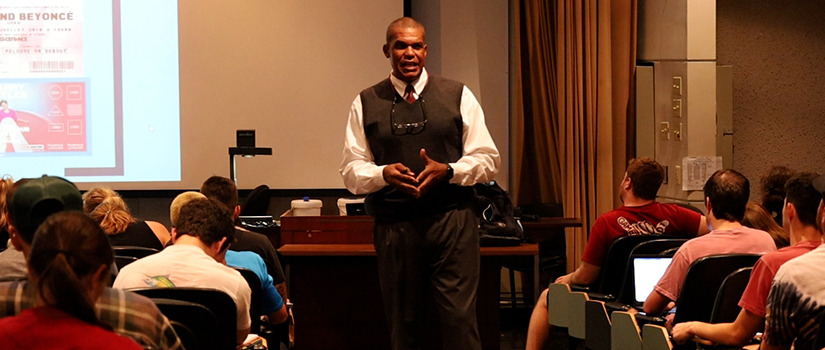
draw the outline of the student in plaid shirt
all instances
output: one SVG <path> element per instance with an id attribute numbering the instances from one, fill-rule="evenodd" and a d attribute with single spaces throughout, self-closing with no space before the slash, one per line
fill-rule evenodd
<path id="1" fill-rule="evenodd" d="M 146 349 L 183 349 L 180 340 L 168 320 L 151 300 L 138 294 L 118 289 L 105 288 L 101 297 L 97 301 L 95 307 L 99 321 L 110 326 L 115 333 L 131 338 Z M 24 281 L 0 282 L 0 318 L 17 315 L 23 310 L 33 307 L 35 298 L 35 288 Z"/>
<path id="2" fill-rule="evenodd" d="M 27 255 L 30 249 L 35 230 L 50 214 L 60 211 L 82 211 L 82 200 L 79 192 L 73 184 L 61 178 L 45 176 L 40 178 L 20 181 L 14 185 L 8 194 L 8 210 L 10 222 L 9 229 L 15 247 Z M 96 302 L 95 309 L 100 322 L 108 325 L 117 333 L 131 338 L 146 349 L 183 349 L 180 340 L 169 322 L 150 299 L 130 292 L 105 287 L 102 295 Z M 34 305 L 36 289 L 25 280 L 0 283 L 0 317 L 13 316 Z"/>

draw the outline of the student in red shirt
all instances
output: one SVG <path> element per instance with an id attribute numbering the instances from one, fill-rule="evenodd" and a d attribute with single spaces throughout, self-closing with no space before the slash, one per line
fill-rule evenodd
<path id="1" fill-rule="evenodd" d="M 664 235 L 680 237 L 693 237 L 709 232 L 703 215 L 675 204 L 664 204 L 656 201 L 656 196 L 665 176 L 663 167 L 651 158 L 638 158 L 629 161 L 625 176 L 621 183 L 619 196 L 623 205 L 598 217 L 591 230 L 582 260 L 582 264 L 572 273 L 558 278 L 555 283 L 576 284 L 590 284 L 596 281 L 610 245 L 619 237 L 631 235 Z M 546 288 L 538 299 L 530 320 L 527 338 L 527 349 L 541 349 L 547 338 L 550 328 L 547 319 Z"/>

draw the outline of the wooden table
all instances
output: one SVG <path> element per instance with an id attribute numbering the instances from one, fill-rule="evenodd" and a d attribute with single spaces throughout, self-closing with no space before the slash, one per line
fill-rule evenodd
<path id="1" fill-rule="evenodd" d="M 286 266 L 290 298 L 294 304 L 296 349 L 390 349 L 389 335 L 380 292 L 374 248 L 372 244 L 285 244 L 278 250 Z M 477 306 L 477 314 L 483 349 L 499 349 L 500 335 L 499 323 L 500 273 L 503 260 L 517 258 L 532 258 L 534 266 L 534 278 L 538 281 L 538 244 L 524 244 L 514 247 L 481 247 L 481 266 Z M 438 327 L 430 327 L 434 331 L 428 334 L 428 349 L 440 349 L 440 336 Z"/>
<path id="2" fill-rule="evenodd" d="M 570 217 L 542 217 L 537 221 L 522 221 L 521 223 L 527 237 L 532 242 L 537 243 L 552 238 L 560 233 L 563 235 L 564 233 L 563 229 L 570 227 L 582 227 L 583 225 L 581 219 Z"/>

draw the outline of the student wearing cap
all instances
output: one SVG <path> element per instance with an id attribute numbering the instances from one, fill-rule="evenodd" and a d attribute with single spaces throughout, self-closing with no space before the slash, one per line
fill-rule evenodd
<path id="1" fill-rule="evenodd" d="M 8 195 L 9 231 L 14 246 L 22 252 L 23 265 L 30 253 L 35 231 L 51 214 L 66 211 L 82 212 L 82 203 L 81 194 L 73 183 L 58 177 L 44 176 L 40 178 L 19 180 L 12 188 Z M 151 300 L 143 296 L 106 287 L 95 303 L 96 312 L 100 322 L 109 326 L 115 332 L 133 339 L 144 348 L 165 349 L 178 349 L 182 347 L 178 337 L 168 320 Z M 36 290 L 25 280 L 0 282 L 0 318 L 16 315 L 35 306 Z"/>
<path id="2" fill-rule="evenodd" d="M 90 218 L 79 212 L 64 211 L 53 214 L 38 228 L 29 253 L 30 286 L 37 289 L 35 306 L 23 311 L 17 315 L 0 319 L 0 342 L 3 348 L 16 349 L 131 349 L 143 349 L 131 339 L 111 332 L 108 326 L 100 322 L 95 312 L 94 302 L 101 294 L 110 277 L 109 266 L 114 262 L 114 253 L 102 229 Z"/>
<path id="3" fill-rule="evenodd" d="M 765 330 L 760 348 L 765 350 L 788 349 L 793 348 L 799 350 L 818 349 L 815 347 L 816 335 L 820 326 L 817 322 L 825 311 L 825 244 L 809 252 L 787 262 L 781 266 L 776 274 L 767 301 Z M 825 222 L 825 175 L 819 175 L 812 183 L 821 196 L 817 216 L 817 222 L 821 230 Z"/>
<path id="4" fill-rule="evenodd" d="M 0 280 L 21 280 L 27 278 L 26 261 L 25 256 L 30 248 L 36 228 L 51 214 L 61 211 L 82 211 L 82 203 L 77 188 L 72 184 L 61 178 L 45 176 L 37 179 L 22 179 L 13 186 L 9 193 L 9 201 L 7 209 L 9 216 L 9 233 L 11 241 L 16 251 L 21 253 L 16 255 L 17 260 L 6 261 L 8 269 L 0 276 Z"/>

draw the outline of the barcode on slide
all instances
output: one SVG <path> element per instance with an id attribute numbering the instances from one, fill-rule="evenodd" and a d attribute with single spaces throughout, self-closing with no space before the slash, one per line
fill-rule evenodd
<path id="1" fill-rule="evenodd" d="M 74 69 L 75 61 L 30 61 L 30 71 L 54 71 L 69 70 Z"/>

